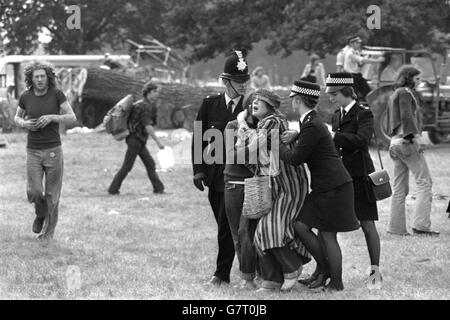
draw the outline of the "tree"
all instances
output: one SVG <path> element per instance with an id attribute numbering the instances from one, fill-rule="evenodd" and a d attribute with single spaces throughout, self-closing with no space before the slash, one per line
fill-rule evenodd
<path id="1" fill-rule="evenodd" d="M 39 32 L 45 31 L 52 39 L 44 48 L 51 53 L 81 54 L 95 50 L 101 50 L 105 45 L 109 45 L 113 48 L 123 47 L 124 40 L 131 38 L 136 41 L 140 41 L 147 35 L 151 35 L 159 39 L 165 39 L 162 17 L 164 9 L 162 0 L 141 1 L 137 0 L 108 0 L 100 1 L 78 0 L 21 0 L 17 1 L 8 1 L 6 12 L 2 17 L 3 23 L 0 28 L 4 30 L 9 41 L 6 47 L 8 53 L 30 53 L 36 49 Z M 78 5 L 81 10 L 81 29 L 70 30 L 67 26 L 67 20 L 70 15 L 65 9 L 70 5 Z"/>
<path id="2" fill-rule="evenodd" d="M 2 0 L 2 3 L 0 7 L 0 30 L 7 38 L 4 50 L 5 49 L 6 53 L 13 54 L 28 54 L 34 51 L 38 45 L 38 32 L 37 27 L 41 22 L 42 13 L 44 9 L 42 1 L 26 1 L 22 0 L 18 1 L 14 1 Z"/>
<path id="3" fill-rule="evenodd" d="M 423 48 L 436 48 L 436 42 L 433 37 L 434 32 L 450 32 L 450 3 L 445 0 L 338 0 L 301 0 L 293 1 L 261 0 L 245 1 L 241 0 L 227 1 L 206 1 L 200 3 L 190 0 L 189 4 L 181 5 L 168 13 L 169 38 L 173 45 L 182 48 L 191 48 L 191 60 L 206 59 L 237 46 L 251 49 L 251 44 L 262 39 L 271 39 L 268 52 L 273 53 L 281 52 L 287 56 L 294 50 L 314 51 L 322 55 L 326 53 L 335 54 L 345 43 L 348 36 L 359 33 L 367 44 L 411 48 L 419 46 Z M 369 30 L 366 25 L 368 16 L 366 12 L 369 5 L 378 5 L 381 10 L 381 30 Z"/>

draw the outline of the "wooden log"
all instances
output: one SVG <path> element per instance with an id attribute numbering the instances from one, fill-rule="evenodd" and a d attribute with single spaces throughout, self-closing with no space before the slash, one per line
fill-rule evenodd
<path id="1" fill-rule="evenodd" d="M 81 103 L 75 102 L 74 107 L 77 117 L 82 125 L 91 128 L 97 127 L 102 121 L 108 110 L 126 95 L 132 94 L 135 101 L 142 98 L 141 93 L 145 81 L 137 80 L 120 72 L 90 67 L 87 71 L 87 77 L 81 95 Z M 207 96 L 216 94 L 223 91 L 224 87 L 201 87 L 175 83 L 156 83 L 159 87 L 159 97 L 157 103 L 158 112 L 157 127 L 163 129 L 171 129 L 183 127 L 189 130 L 193 129 L 194 122 L 203 99 Z M 292 121 L 298 121 L 298 116 L 292 110 L 291 99 L 289 98 L 290 88 L 274 90 L 282 99 L 280 110 Z M 331 116 L 334 111 L 324 93 L 319 100 L 319 113 L 325 121 L 330 122 Z"/>

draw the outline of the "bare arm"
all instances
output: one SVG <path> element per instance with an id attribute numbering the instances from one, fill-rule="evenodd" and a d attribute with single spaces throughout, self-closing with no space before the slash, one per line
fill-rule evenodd
<path id="1" fill-rule="evenodd" d="M 156 135 L 155 131 L 152 125 L 148 125 L 145 127 L 150 136 L 156 143 L 160 149 L 164 149 L 164 145 L 160 142 Z"/>
<path id="2" fill-rule="evenodd" d="M 60 105 L 60 115 L 54 115 L 54 121 L 60 123 L 62 123 L 66 125 L 67 125 L 77 121 L 76 117 L 72 108 L 68 101 L 67 101 Z"/>
<path id="3" fill-rule="evenodd" d="M 35 128 L 36 120 L 36 119 L 25 120 L 24 118 L 25 114 L 25 110 L 20 107 L 17 107 L 16 115 L 15 116 L 14 120 L 17 126 L 28 129 L 34 131 L 38 130 Z"/>

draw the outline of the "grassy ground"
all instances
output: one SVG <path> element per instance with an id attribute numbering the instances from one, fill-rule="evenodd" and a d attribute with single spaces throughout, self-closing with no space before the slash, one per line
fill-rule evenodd
<path id="1" fill-rule="evenodd" d="M 232 272 L 232 286 L 216 289 L 203 286 L 214 270 L 216 251 L 216 226 L 205 193 L 200 193 L 192 186 L 190 166 L 180 165 L 173 171 L 160 174 L 170 195 L 154 196 L 142 164 L 139 160 L 121 188 L 121 196 L 107 196 L 106 190 L 124 155 L 125 143 L 118 143 L 105 134 L 66 135 L 63 139 L 65 158 L 65 174 L 60 209 L 60 219 L 53 243 L 38 243 L 31 231 L 33 208 L 25 199 L 25 134 L 6 135 L 11 144 L 0 152 L 0 298 L 7 299 L 450 299 L 450 252 L 448 245 L 450 238 L 450 221 L 445 213 L 448 202 L 450 173 L 449 169 L 450 146 L 437 146 L 426 153 L 434 180 L 433 226 L 442 232 L 440 238 L 409 237 L 405 238 L 387 235 L 388 201 L 379 203 L 380 219 L 378 225 L 382 243 L 382 271 L 385 279 L 383 291 L 370 292 L 362 285 L 369 263 L 362 231 L 339 235 L 343 254 L 345 291 L 334 295 L 312 293 L 300 285 L 289 294 L 259 294 L 232 288 L 238 281 L 236 262 Z M 66 271 L 73 265 L 80 268 L 82 281 L 80 290 L 69 291 L 66 284 Z M 314 262 L 305 266 L 305 273 L 313 272 Z M 387 153 L 383 152 L 385 163 L 391 169 Z M 155 155 L 155 143 L 149 142 L 149 147 Z M 413 198 L 408 197 L 408 209 L 413 205 Z M 185 163 L 189 153 L 184 149 Z"/>

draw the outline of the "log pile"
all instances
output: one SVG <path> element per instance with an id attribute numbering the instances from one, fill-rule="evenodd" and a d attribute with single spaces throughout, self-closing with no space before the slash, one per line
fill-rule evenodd
<path id="1" fill-rule="evenodd" d="M 137 80 L 120 72 L 105 70 L 98 68 L 89 68 L 87 71 L 87 76 L 82 89 L 79 94 L 81 101 L 74 99 L 73 103 L 75 112 L 81 125 L 91 128 L 97 127 L 102 121 L 108 110 L 127 94 L 132 94 L 135 100 L 141 99 L 141 93 L 144 81 Z M 207 96 L 223 91 L 223 87 L 197 87 L 188 85 L 173 83 L 159 83 L 160 92 L 157 104 L 158 112 L 158 128 L 163 129 L 184 128 L 189 130 L 193 130 L 193 124 L 203 99 Z M 287 116 L 289 120 L 295 120 L 299 117 L 292 112 L 291 100 L 288 96 L 290 91 L 287 87 L 287 89 L 275 90 L 282 98 L 282 103 L 280 109 Z M 320 100 L 321 107 L 319 112 L 328 122 L 331 118 L 332 111 L 329 106 L 328 100 L 324 95 Z"/>

